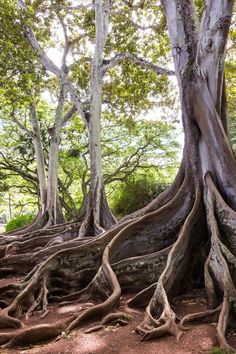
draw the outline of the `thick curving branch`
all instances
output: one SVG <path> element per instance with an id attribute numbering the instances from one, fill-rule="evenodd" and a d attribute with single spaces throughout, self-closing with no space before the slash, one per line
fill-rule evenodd
<path id="1" fill-rule="evenodd" d="M 103 74 L 104 74 L 111 68 L 123 61 L 123 60 L 127 60 L 136 64 L 142 67 L 149 69 L 158 75 L 175 75 L 174 71 L 163 68 L 147 60 L 137 56 L 135 54 L 129 53 L 117 53 L 113 58 L 109 59 L 103 61 Z"/>

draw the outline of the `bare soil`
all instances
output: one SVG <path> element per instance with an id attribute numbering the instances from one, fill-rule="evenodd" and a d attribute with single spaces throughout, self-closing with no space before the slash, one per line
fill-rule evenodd
<path id="1" fill-rule="evenodd" d="M 144 313 L 140 311 L 132 315 L 132 320 L 130 320 L 127 326 L 107 326 L 98 332 L 86 334 L 84 332 L 86 328 L 74 331 L 70 334 L 63 337 L 59 340 L 32 347 L 28 346 L 18 349 L 0 349 L 0 354 L 63 354 L 155 354 L 200 354 L 209 353 L 213 347 L 217 347 L 215 324 L 204 324 L 191 326 L 183 335 L 178 342 L 173 336 L 166 336 L 154 341 L 144 342 L 140 342 L 140 336 L 135 333 L 136 326 L 142 322 Z M 53 322 L 80 310 L 81 303 L 75 305 L 69 305 L 60 307 L 50 306 L 48 315 L 44 320 L 38 315 L 32 316 L 26 323 L 27 327 L 36 324 Z M 202 311 L 206 309 L 206 301 L 204 296 L 198 295 L 177 300 L 173 307 L 175 311 L 179 316 L 183 316 L 185 313 Z M 228 340 L 231 345 L 236 346 L 236 340 L 235 331 L 230 330 Z M 129 296 L 122 299 L 124 305 Z"/>

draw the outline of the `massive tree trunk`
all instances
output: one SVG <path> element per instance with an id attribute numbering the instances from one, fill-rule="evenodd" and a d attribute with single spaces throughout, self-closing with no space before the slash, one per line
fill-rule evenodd
<path id="1" fill-rule="evenodd" d="M 80 233 L 80 237 L 88 235 L 97 235 L 108 229 L 115 223 L 115 219 L 108 206 L 103 179 L 102 164 L 101 137 L 101 120 L 102 98 L 102 94 L 103 78 L 104 74 L 103 69 L 103 54 L 108 31 L 108 25 L 111 2 L 106 0 L 104 6 L 102 0 L 95 0 L 94 4 L 95 10 L 95 19 L 96 39 L 92 64 L 91 68 L 90 91 L 90 113 L 88 116 L 88 131 L 90 160 L 90 184 L 89 195 L 85 219 L 81 226 Z"/>
<path id="2" fill-rule="evenodd" d="M 199 30 L 195 17 L 194 2 L 163 0 L 166 12 L 176 73 L 179 85 L 182 109 L 183 124 L 185 133 L 185 147 L 184 151 L 185 159 L 184 167 L 194 189 L 194 205 L 180 232 L 179 236 L 170 253 L 165 267 L 158 281 L 150 301 L 147 307 L 145 319 L 138 329 L 143 335 L 144 340 L 157 337 L 165 333 L 171 333 L 177 336 L 181 335 L 181 327 L 177 323 L 177 317 L 171 308 L 169 300 L 180 292 L 178 284 L 182 283 L 182 290 L 188 288 L 193 280 L 190 276 L 196 271 L 190 267 L 191 258 L 199 249 L 203 248 L 205 256 L 197 266 L 204 275 L 204 284 L 209 304 L 214 310 L 187 316 L 182 319 L 181 324 L 218 313 L 217 333 L 220 346 L 225 349 L 231 350 L 226 341 L 225 337 L 230 311 L 234 311 L 236 296 L 234 280 L 235 254 L 234 226 L 236 202 L 236 162 L 229 143 L 226 126 L 224 82 L 223 78 L 226 43 L 232 13 L 233 1 L 223 1 L 219 2 L 207 1 Z"/>
<path id="3" fill-rule="evenodd" d="M 185 136 L 185 144 L 181 169 L 173 185 L 141 213 L 146 215 L 129 220 L 98 237 L 82 244 L 73 243 L 73 247 L 59 251 L 31 271 L 21 283 L 10 285 L 0 288 L 0 296 L 5 295 L 1 305 L 6 307 L 0 312 L 0 325 L 8 328 L 23 326 L 22 311 L 31 314 L 39 305 L 45 311 L 48 299 L 52 301 L 94 301 L 95 304 L 70 318 L 65 323 L 47 324 L 41 332 L 37 326 L 31 329 L 22 329 L 20 333 L 12 331 L 0 335 L 1 343 L 11 346 L 22 344 L 25 336 L 29 342 L 34 342 L 56 336 L 63 331 L 68 332 L 93 320 L 101 320 L 101 325 L 120 317 L 124 320 L 125 315 L 118 312 L 111 314 L 119 305 L 121 293 L 127 291 L 138 293 L 129 301 L 129 306 L 147 307 L 143 322 L 137 328 L 137 332 L 142 334 L 142 340 L 153 339 L 167 333 L 180 337 L 186 323 L 196 320 L 206 320 L 217 322 L 216 328 L 217 336 L 220 346 L 227 351 L 236 352 L 227 344 L 226 331 L 231 320 L 235 321 L 236 295 L 235 283 L 236 255 L 236 162 L 227 137 L 224 83 L 223 77 L 226 41 L 232 13 L 233 1 L 207 1 L 202 17 L 200 30 L 196 23 L 193 0 L 163 0 L 165 7 L 176 73 L 180 90 Z M 193 290 L 197 286 L 205 290 L 209 308 L 205 311 L 184 316 L 180 321 L 173 309 L 171 301 L 174 297 Z M 13 265 L 15 260 L 10 257 L 8 264 Z"/>

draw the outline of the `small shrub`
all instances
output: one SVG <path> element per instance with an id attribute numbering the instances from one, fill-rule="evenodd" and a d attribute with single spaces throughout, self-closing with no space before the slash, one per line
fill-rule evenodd
<path id="1" fill-rule="evenodd" d="M 111 204 L 112 209 L 115 215 L 121 217 L 131 213 L 134 211 L 139 209 L 143 207 L 153 200 L 157 195 L 167 188 L 167 184 L 158 184 L 154 178 L 147 176 L 139 176 L 135 178 L 131 178 L 125 183 L 120 184 L 115 195 L 113 197 Z"/>
<path id="2" fill-rule="evenodd" d="M 27 225 L 28 224 L 34 219 L 35 215 L 31 213 L 26 213 L 28 214 L 18 215 L 14 217 L 14 218 L 9 221 L 5 227 L 5 229 L 7 232 L 10 231 L 20 228 Z"/>

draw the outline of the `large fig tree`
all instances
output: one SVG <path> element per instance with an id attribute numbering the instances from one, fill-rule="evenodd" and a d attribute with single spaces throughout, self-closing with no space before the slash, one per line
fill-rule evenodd
<path id="1" fill-rule="evenodd" d="M 176 73 L 180 94 L 185 141 L 182 163 L 178 174 L 172 186 L 144 209 L 98 237 L 88 241 L 77 239 L 65 245 L 63 250 L 48 248 L 42 253 L 33 256 L 23 270 L 30 272 L 21 283 L 0 288 L 0 294 L 5 297 L 1 304 L 5 307 L 0 313 L 0 323 L 7 328 L 14 327 L 22 327 L 20 332 L 11 331 L 0 335 L 1 342 L 9 346 L 46 339 L 96 320 L 101 320 L 101 324 L 121 318 L 123 322 L 128 316 L 117 311 L 122 292 L 138 293 L 130 300 L 129 306 L 147 306 L 144 319 L 137 329 L 142 335 L 143 340 L 153 339 L 167 333 L 180 337 L 186 323 L 194 320 L 213 319 L 217 322 L 216 328 L 219 345 L 226 350 L 235 352 L 226 341 L 226 331 L 231 319 L 235 319 L 236 292 L 235 287 L 236 251 L 235 245 L 236 195 L 236 162 L 228 140 L 224 72 L 224 66 L 227 38 L 233 10 L 233 0 L 206 0 L 199 27 L 194 0 L 163 0 L 163 5 L 166 15 Z M 64 320 L 27 329 L 23 328 L 23 312 L 30 316 L 38 306 L 47 311 L 47 302 L 56 300 L 60 302 L 71 301 L 89 302 L 83 310 Z M 195 288 L 196 284 L 204 289 L 210 307 L 204 312 L 184 316 L 180 322 L 171 305 L 171 299 Z M 5 269 L 12 269 L 22 256 L 0 260 Z"/>

